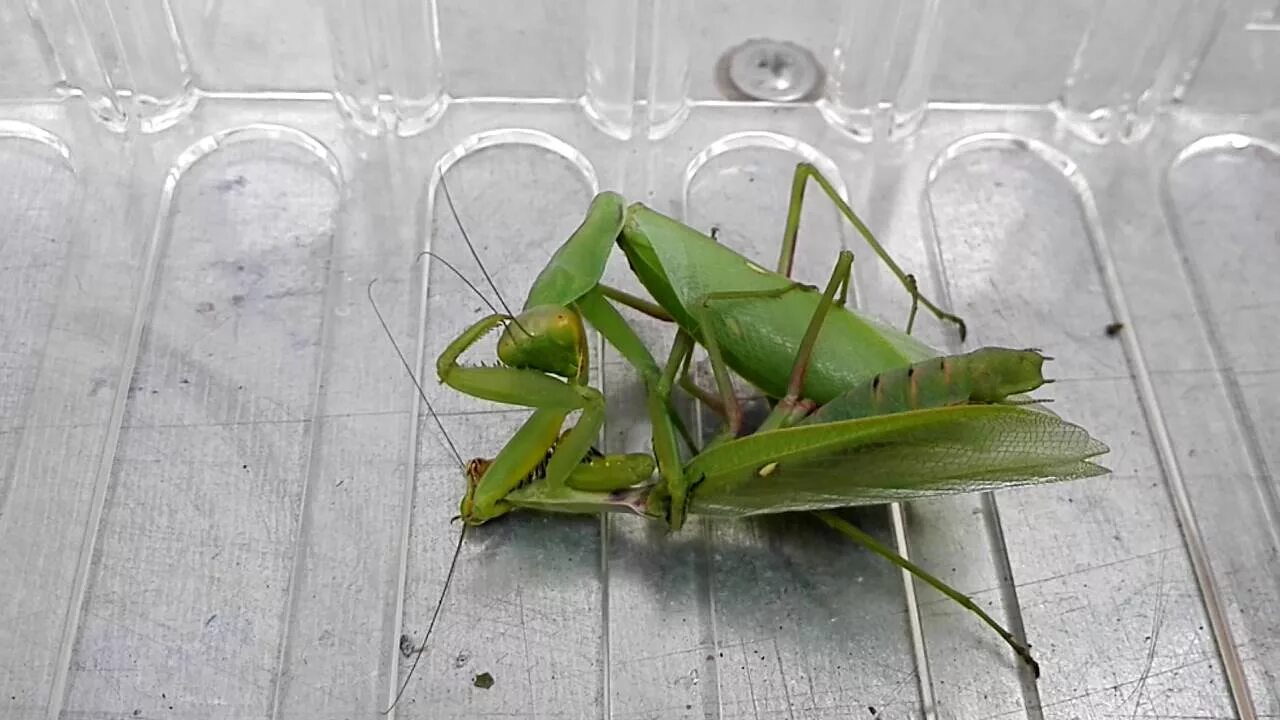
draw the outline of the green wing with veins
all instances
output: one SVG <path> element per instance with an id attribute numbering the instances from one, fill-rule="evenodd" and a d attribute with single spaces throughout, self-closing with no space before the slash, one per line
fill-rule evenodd
<path id="1" fill-rule="evenodd" d="M 896 413 L 816 425 L 792 427 L 737 439 L 717 446 L 693 458 L 686 467 L 687 477 L 694 478 L 689 513 L 730 517 L 877 504 L 932 496 L 988 490 L 1102 475 L 1110 470 L 1089 461 L 1109 449 L 1083 429 L 1035 405 L 971 404 Z"/>

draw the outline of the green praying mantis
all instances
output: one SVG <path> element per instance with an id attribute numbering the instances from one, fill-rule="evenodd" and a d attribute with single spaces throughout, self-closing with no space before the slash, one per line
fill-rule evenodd
<path id="1" fill-rule="evenodd" d="M 1094 476 L 1110 471 L 1091 461 L 1109 448 L 1025 395 L 1043 385 L 1043 354 L 1033 349 L 982 348 L 959 356 L 939 353 L 910 334 L 920 306 L 965 334 L 965 323 L 924 296 L 824 176 L 814 166 L 801 162 L 795 171 L 777 269 L 765 269 L 707 235 L 612 192 L 596 195 L 583 221 L 536 278 L 520 313 L 494 313 L 469 326 L 438 356 L 438 380 L 467 395 L 534 410 L 494 458 L 473 460 L 466 466 L 467 484 L 459 515 L 467 526 L 481 525 L 518 509 L 581 514 L 619 512 L 642 516 L 679 530 L 691 514 L 724 518 L 810 510 L 828 525 L 940 590 L 989 624 L 1039 675 L 1029 648 L 967 598 L 832 512 L 840 508 Z M 913 304 L 903 331 L 846 307 L 854 257 L 842 250 L 822 290 L 790 279 L 805 189 L 812 179 L 904 286 Z M 590 385 L 586 324 L 591 326 L 635 368 L 644 382 L 653 454 L 602 454 L 593 447 L 605 417 L 605 398 Z M 722 431 L 700 448 L 689 436 L 671 402 L 679 386 L 725 419 Z M 660 366 L 618 309 L 629 308 L 674 324 L 676 335 L 666 362 Z M 772 409 L 759 427 L 744 435 L 742 408 L 730 375 L 736 374 L 771 398 Z M 601 283 L 606 263 L 615 246 L 653 300 L 643 299 Z M 501 326 L 495 367 L 468 366 L 459 361 L 465 352 Z M 699 388 L 688 373 L 696 345 L 706 349 L 717 390 Z M 574 411 L 578 422 L 563 428 Z"/>

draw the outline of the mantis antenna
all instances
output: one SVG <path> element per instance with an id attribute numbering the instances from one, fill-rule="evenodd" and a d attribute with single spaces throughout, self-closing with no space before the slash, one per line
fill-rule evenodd
<path id="1" fill-rule="evenodd" d="M 460 219 L 444 177 L 443 168 L 440 172 L 441 187 L 445 195 L 446 203 L 468 249 L 479 268 L 488 285 L 493 291 L 506 314 L 526 335 L 530 334 L 520 323 L 504 299 L 480 258 Z"/>
<path id="2" fill-rule="evenodd" d="M 502 315 L 489 299 L 462 273 L 453 265 L 440 255 L 429 250 L 423 250 L 415 257 L 415 263 L 424 256 L 428 256 L 443 264 L 459 278 L 469 288 L 477 295 L 491 311 L 495 315 Z M 506 308 L 505 303 L 503 303 L 504 310 Z"/>

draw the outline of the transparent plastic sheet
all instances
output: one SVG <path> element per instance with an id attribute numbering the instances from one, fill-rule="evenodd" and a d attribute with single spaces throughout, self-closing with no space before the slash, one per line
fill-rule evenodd
<path id="1" fill-rule="evenodd" d="M 705 230 L 767 266 L 777 254 L 793 164 L 804 159 L 820 167 L 927 290 L 971 323 L 968 343 L 1045 347 L 1053 357 L 1055 409 L 1111 444 L 1110 477 L 859 512 L 858 521 L 1028 636 L 1045 671 L 1034 683 L 995 636 L 949 601 L 805 517 L 690 522 L 678 535 L 630 518 L 510 516 L 469 534 L 433 635 L 396 713 L 403 717 L 1244 717 L 1280 715 L 1280 591 L 1276 340 L 1280 164 L 1275 7 L 1223 0 L 954 5 L 934 1 L 703 5 L 674 0 L 512 4 L 496 14 L 459 2 L 226 4 L 0 1 L 0 244 L 0 715 L 7 717 L 368 717 L 385 708 L 408 670 L 400 636 L 419 642 L 438 600 L 455 541 L 463 475 L 378 327 L 365 295 L 369 280 L 398 340 L 428 381 L 442 347 L 488 308 L 442 265 L 414 255 L 428 247 L 478 277 L 438 185 L 441 171 L 488 271 L 513 306 L 599 189 L 613 189 Z M 820 60 L 825 89 L 798 103 L 726 101 L 717 68 L 723 52 L 759 37 L 796 43 Z M 854 302 L 896 323 L 907 317 L 902 289 L 815 192 L 806 203 L 796 277 L 820 285 L 841 246 L 856 252 Z M 494 454 L 525 414 L 423 383 L 462 458 Z M 642 392 L 634 371 L 593 336 L 594 381 L 610 401 L 603 449 L 647 451 Z M 634 319 L 656 356 L 666 357 L 670 328 Z M 619 257 L 607 277 L 622 289 L 641 289 Z M 931 321 L 922 333 L 941 350 L 963 349 Z"/>

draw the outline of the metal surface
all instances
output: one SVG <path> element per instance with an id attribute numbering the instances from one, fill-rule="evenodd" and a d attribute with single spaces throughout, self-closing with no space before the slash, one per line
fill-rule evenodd
<path id="1" fill-rule="evenodd" d="M 459 4 L 440 7 L 441 40 L 502 51 L 445 54 L 455 100 L 411 137 L 359 133 L 353 102 L 302 93 L 331 74 L 284 63 L 271 83 L 271 56 L 330 62 L 313 10 L 286 2 L 269 18 L 216 5 L 176 7 L 200 88 L 214 88 L 162 133 L 108 131 L 91 97 L 51 98 L 57 72 L 16 4 L 0 5 L 0 28 L 19 31 L 2 56 L 23 74 L 0 79 L 0 628 L 0 718 L 375 718 L 407 673 L 400 637 L 422 642 L 457 540 L 462 471 L 385 340 L 365 296 L 369 282 L 462 458 L 493 455 L 525 413 L 465 397 L 432 381 L 435 356 L 488 307 L 440 264 L 413 258 L 426 246 L 479 277 L 437 185 L 444 169 L 463 224 L 508 303 L 517 304 L 598 189 L 614 189 L 692 224 L 767 265 L 777 256 L 794 162 L 807 159 L 839 179 L 846 196 L 922 285 L 970 322 L 969 346 L 1041 346 L 1052 356 L 1054 409 L 1109 443 L 1109 477 L 852 513 L 859 523 L 1027 634 L 1045 672 L 1036 683 L 981 623 L 927 587 L 906 592 L 900 572 L 803 516 L 726 523 L 694 519 L 677 535 L 632 518 L 511 516 L 469 532 L 438 622 L 396 713 L 403 718 L 1280 718 L 1280 513 L 1274 469 L 1280 465 L 1280 243 L 1280 118 L 1253 71 L 1274 77 L 1276 49 L 1232 19 L 1184 105 L 1161 111 L 1140 144 L 1095 146 L 1068 131 L 1047 104 L 1061 85 L 1088 2 L 995 12 L 956 4 L 944 14 L 933 96 L 991 102 L 935 103 L 904 142 L 856 142 L 813 103 L 726 103 L 715 99 L 713 61 L 745 37 L 787 37 L 826 58 L 835 42 L 831 6 L 782 15 L 764 2 L 693 10 L 657 2 L 689 35 L 638 46 L 637 66 L 659 68 L 691 39 L 687 101 L 677 113 L 616 129 L 619 106 L 578 95 L 615 77 L 600 60 L 627 43 L 570 32 L 569 10 L 513 8 L 500 22 L 481 23 Z M 822 285 L 841 246 L 855 251 L 855 302 L 895 323 L 907 318 L 902 289 L 814 192 L 803 217 L 797 279 Z M 610 401 L 603 447 L 614 452 L 650 448 L 637 375 L 593 336 L 594 381 Z M 666 356 L 671 328 L 629 313 L 656 355 Z M 635 8 L 610 1 L 583 12 L 606 29 Z M 343 23 L 369 47 L 392 52 L 373 24 Z M 921 321 L 923 337 L 944 351 L 961 349 L 933 323 Z M 640 293 L 623 259 L 607 269 L 610 283 Z M 533 73 L 540 98 L 510 96 Z M 404 94 L 416 89 L 412 73 L 385 82 Z M 348 3 L 328 3 L 332 27 Z M 59 5 L 39 4 L 50 27 Z"/>

